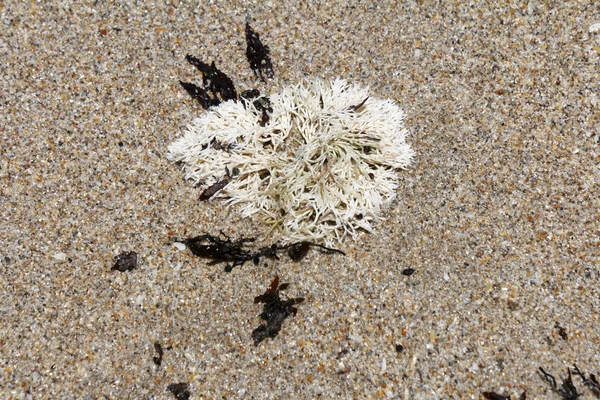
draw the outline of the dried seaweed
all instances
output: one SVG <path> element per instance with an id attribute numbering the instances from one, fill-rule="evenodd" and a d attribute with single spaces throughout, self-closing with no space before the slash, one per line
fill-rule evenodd
<path id="1" fill-rule="evenodd" d="M 246 23 L 246 41 L 247 45 L 246 56 L 255 75 L 260 77 L 265 82 L 264 74 L 269 78 L 273 78 L 274 75 L 272 62 L 269 55 L 270 51 L 269 47 L 265 45 L 261 42 L 259 34 L 254 31 L 250 26 L 249 23 Z"/>
<path id="2" fill-rule="evenodd" d="M 559 322 L 555 322 L 555 327 L 557 330 L 559 335 L 562 339 L 566 341 L 568 338 L 567 332 L 565 328 L 561 326 Z"/>
<path id="3" fill-rule="evenodd" d="M 154 344 L 154 348 L 158 355 L 153 357 L 153 362 L 158 366 L 160 366 L 162 362 L 163 354 L 163 350 L 161 345 L 157 340 Z"/>
<path id="4" fill-rule="evenodd" d="M 209 93 L 204 89 L 199 87 L 192 83 L 187 83 L 180 80 L 180 84 L 188 93 L 188 94 L 198 101 L 203 108 L 206 109 L 210 108 L 211 106 L 218 105 L 219 101 L 210 97 Z"/>
<path id="5" fill-rule="evenodd" d="M 345 253 L 340 250 L 329 248 L 319 244 L 305 241 L 281 246 L 276 243 L 256 250 L 252 250 L 246 249 L 246 245 L 255 241 L 255 238 L 242 238 L 233 240 L 229 238 L 221 231 L 223 238 L 207 234 L 201 235 L 186 239 L 172 239 L 172 241 L 184 243 L 192 253 L 198 257 L 210 259 L 209 265 L 224 263 L 228 263 L 225 268 L 225 272 L 231 272 L 234 267 L 241 266 L 251 260 L 255 265 L 259 264 L 261 258 L 264 257 L 271 259 L 279 259 L 278 253 L 287 251 L 289 257 L 294 261 L 299 261 L 304 258 L 311 247 L 315 247 L 328 254 L 337 253 L 344 255 Z"/>
<path id="6" fill-rule="evenodd" d="M 501 395 L 494 392 L 484 392 L 483 391 L 482 396 L 489 400 L 511 400 L 510 396 Z M 526 400 L 526 390 L 519 396 L 519 400 Z"/>
<path id="7" fill-rule="evenodd" d="M 179 382 L 181 383 L 173 383 L 168 385 L 167 390 L 171 392 L 175 397 L 178 400 L 189 400 L 191 394 L 189 390 L 189 384 L 184 382 Z"/>
<path id="8" fill-rule="evenodd" d="M 551 384 L 553 391 L 554 391 L 561 396 L 563 400 L 574 400 L 578 399 L 582 395 L 577 392 L 577 389 L 573 383 L 572 376 L 570 368 L 567 369 L 569 375 L 563 380 L 560 389 L 557 385 L 556 380 L 553 375 L 547 373 L 540 365 L 539 370 L 542 374 L 545 380 Z"/>
<path id="9" fill-rule="evenodd" d="M 600 382 L 599 382 L 594 374 L 589 374 L 589 378 L 586 378 L 584 373 L 581 372 L 577 366 L 578 365 L 573 366 L 574 370 L 574 374 L 580 376 L 585 386 L 587 386 L 597 398 L 600 398 Z"/>
<path id="10" fill-rule="evenodd" d="M 279 277 L 276 275 L 265 293 L 254 298 L 254 304 L 263 303 L 263 312 L 259 315 L 265 322 L 252 332 L 252 337 L 256 346 L 268 337 L 272 338 L 276 337 L 280 330 L 285 319 L 292 314 L 295 316 L 297 312 L 297 308 L 293 306 L 304 301 L 304 298 L 295 298 L 282 301 L 279 295 L 280 291 L 287 289 L 290 283 L 284 283 L 279 286 Z"/>
<path id="11" fill-rule="evenodd" d="M 129 252 L 123 252 L 114 258 L 115 264 L 111 269 L 112 271 L 117 270 L 121 272 L 131 271 L 137 268 L 138 263 L 137 260 L 137 253 L 133 251 Z"/>
<path id="12" fill-rule="evenodd" d="M 225 187 L 229 182 L 229 179 L 223 179 L 206 188 L 199 196 L 199 201 L 204 201 L 208 200 L 219 191 Z"/>
<path id="13" fill-rule="evenodd" d="M 180 81 L 181 86 L 206 109 L 226 101 L 237 99 L 237 93 L 232 80 L 223 72 L 216 67 L 214 61 L 210 65 L 203 62 L 197 58 L 188 54 L 185 58 L 189 63 L 197 68 L 203 75 L 203 83 L 204 89 L 194 84 Z"/>

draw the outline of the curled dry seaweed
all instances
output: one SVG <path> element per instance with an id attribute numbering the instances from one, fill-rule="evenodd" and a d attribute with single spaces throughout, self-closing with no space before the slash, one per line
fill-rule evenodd
<path id="1" fill-rule="evenodd" d="M 268 337 L 272 338 L 276 337 L 280 330 L 285 319 L 293 313 L 294 317 L 297 313 L 297 308 L 293 306 L 304 301 L 304 298 L 295 298 L 282 301 L 279 295 L 280 291 L 287 289 L 290 283 L 283 283 L 279 286 L 279 277 L 276 275 L 265 293 L 254 298 L 254 304 L 263 303 L 263 312 L 259 315 L 265 322 L 252 332 L 252 337 L 256 346 Z"/>
<path id="2" fill-rule="evenodd" d="M 263 44 L 258 33 L 253 30 L 247 22 L 246 27 L 246 40 L 247 46 L 246 55 L 254 74 L 260 77 L 264 82 L 264 74 L 269 78 L 273 78 L 274 75 L 272 62 L 269 55 L 270 51 L 269 47 Z"/>
<path id="3" fill-rule="evenodd" d="M 123 252 L 114 258 L 114 262 L 115 261 L 114 265 L 110 270 L 117 270 L 121 272 L 131 271 L 137 268 L 138 263 L 137 260 L 137 254 L 134 250 L 130 252 Z"/>
<path id="4" fill-rule="evenodd" d="M 264 257 L 271 259 L 279 259 L 278 254 L 283 251 L 287 251 L 289 257 L 294 261 L 299 261 L 304 258 L 311 247 L 315 247 L 328 254 L 337 253 L 344 255 L 345 253 L 340 250 L 329 248 L 319 244 L 306 241 L 299 242 L 281 246 L 276 243 L 256 250 L 252 250 L 246 249 L 246 245 L 255 241 L 255 238 L 250 238 L 230 239 L 221 231 L 221 237 L 205 234 L 182 240 L 175 239 L 172 241 L 184 243 L 192 253 L 198 257 L 210 259 L 209 265 L 224 263 L 228 263 L 225 268 L 225 272 L 230 272 L 235 266 L 241 266 L 251 260 L 255 265 L 259 264 L 261 258 Z"/>

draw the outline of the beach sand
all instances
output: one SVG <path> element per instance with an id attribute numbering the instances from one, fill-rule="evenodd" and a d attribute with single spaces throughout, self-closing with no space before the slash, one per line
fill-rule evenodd
<path id="1" fill-rule="evenodd" d="M 600 146 L 600 31 L 600 8 L 594 1 L 547 4 L 503 2 L 495 5 L 437 2 L 336 2 L 326 6 L 317 2 L 206 2 L 198 6 L 176 1 L 149 4 L 90 2 L 7 2 L 0 6 L 0 397 L 4 399 L 173 399 L 168 384 L 188 382 L 191 398 L 294 399 L 315 398 L 480 399 L 486 390 L 517 398 L 526 389 L 528 399 L 560 399 L 539 371 L 540 365 L 560 382 L 575 363 L 586 374 L 600 374 Z M 346 256 L 310 252 L 301 262 L 263 260 L 258 267 L 251 262 L 228 272 L 170 244 L 170 238 L 223 232 L 231 237 L 257 236 L 261 245 L 279 239 L 218 201 L 197 202 L 201 190 L 183 179 L 182 169 L 166 160 L 167 146 L 183 134 L 185 126 L 204 111 L 179 85 L 179 80 L 201 83 L 201 75 L 185 61 L 186 53 L 213 62 L 242 89 L 258 88 L 268 94 L 307 77 L 342 78 L 370 87 L 373 97 L 394 99 L 407 114 L 408 141 L 417 154 L 411 167 L 399 172 L 400 188 L 372 234 L 338 244 Z M 251 332 L 260 325 L 261 305 L 252 301 L 266 289 L 276 274 L 290 285 L 281 298 L 307 298 L 285 322 L 278 336 L 254 347 Z M 247 19 L 270 49 L 276 77 L 264 83 L 255 77 L 247 61 L 244 27 Z M 139 268 L 127 272 L 111 271 L 115 256 L 126 250 L 138 252 Z M 578 375 L 572 381 L 585 400 L 595 396 Z M 160 367 L 153 362 L 155 341 L 165 350 Z M 416 271 L 408 277 L 401 272 L 408 267 Z"/>

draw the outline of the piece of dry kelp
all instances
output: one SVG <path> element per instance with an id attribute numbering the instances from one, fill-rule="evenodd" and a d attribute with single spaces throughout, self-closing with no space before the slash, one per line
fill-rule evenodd
<path id="1" fill-rule="evenodd" d="M 160 366 L 162 362 L 163 356 L 164 353 L 161 345 L 160 342 L 156 341 L 154 344 L 154 348 L 157 354 L 158 355 L 153 357 L 153 362 L 158 366 Z"/>
<path id="2" fill-rule="evenodd" d="M 259 34 L 252 29 L 248 23 L 246 25 L 246 36 L 247 48 L 246 55 L 254 74 L 260 77 L 263 81 L 265 80 L 263 74 L 272 79 L 274 75 L 273 66 L 269 55 L 270 51 L 269 47 L 265 45 L 261 42 Z"/>
<path id="3" fill-rule="evenodd" d="M 114 265 L 111 269 L 112 271 L 117 270 L 121 272 L 132 271 L 130 270 L 136 269 L 138 264 L 137 259 L 137 253 L 133 251 L 128 252 L 123 252 L 115 257 L 114 262 L 115 261 Z"/>
<path id="4" fill-rule="evenodd" d="M 191 394 L 189 390 L 189 384 L 184 382 L 179 382 L 181 383 L 173 383 L 168 385 L 167 390 L 171 392 L 175 397 L 178 400 L 189 400 Z"/>
<path id="5" fill-rule="evenodd" d="M 262 257 L 278 260 L 278 253 L 285 251 L 292 260 L 297 262 L 304 258 L 311 247 L 315 247 L 323 252 L 328 254 L 337 253 L 344 255 L 345 253 L 339 250 L 327 247 L 316 243 L 305 241 L 293 243 L 286 245 L 279 245 L 275 243 L 255 250 L 250 250 L 246 248 L 247 244 L 254 242 L 257 238 L 250 238 L 230 239 L 221 231 L 221 237 L 208 234 L 201 235 L 185 239 L 171 239 L 175 242 L 183 243 L 196 256 L 212 260 L 209 265 L 221 263 L 227 263 L 224 271 L 229 272 L 236 266 L 240 266 L 251 260 L 256 265 L 258 265 Z"/>
<path id="6" fill-rule="evenodd" d="M 259 315 L 265 322 L 252 332 L 252 337 L 256 346 L 265 339 L 269 337 L 274 338 L 279 332 L 285 319 L 292 314 L 295 316 L 297 312 L 297 308 L 293 306 L 304 301 L 304 298 L 295 298 L 282 301 L 279 295 L 280 291 L 287 289 L 290 283 L 284 283 L 279 286 L 279 277 L 276 275 L 269 287 L 263 295 L 255 297 L 254 304 L 263 303 L 263 312 Z"/>
<path id="7" fill-rule="evenodd" d="M 539 370 L 546 381 L 550 383 L 554 392 L 555 392 L 561 396 L 563 400 L 577 400 L 581 395 L 577 390 L 572 380 L 572 374 L 570 368 L 567 369 L 568 373 L 567 377 L 563 379 L 560 389 L 558 386 L 556 380 L 554 376 L 548 373 L 540 366 Z"/>

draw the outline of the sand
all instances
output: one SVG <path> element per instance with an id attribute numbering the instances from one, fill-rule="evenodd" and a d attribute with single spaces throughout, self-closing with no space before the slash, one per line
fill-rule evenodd
<path id="1" fill-rule="evenodd" d="M 526 389 L 528 399 L 560 399 L 537 369 L 541 366 L 560 382 L 575 363 L 586 374 L 600 374 L 600 196 L 600 102 L 600 8 L 594 1 L 547 5 L 508 2 L 496 5 L 437 2 L 378 3 L 256 2 L 187 4 L 179 1 L 136 4 L 129 2 L 8 2 L 0 5 L 0 393 L 2 399 L 173 399 L 168 384 L 188 382 L 191 398 L 293 399 L 314 398 L 480 399 L 486 390 L 516 399 Z M 301 262 L 263 260 L 258 266 L 249 263 L 228 272 L 170 244 L 169 239 L 222 231 L 232 237 L 257 236 L 261 245 L 277 241 L 263 227 L 216 201 L 198 203 L 200 189 L 185 181 L 181 169 L 166 160 L 166 149 L 203 110 L 180 86 L 178 80 L 201 82 L 201 76 L 184 60 L 187 53 L 217 64 L 242 90 L 256 87 L 267 94 L 306 77 L 342 78 L 368 86 L 375 97 L 395 99 L 407 114 L 408 141 L 417 153 L 414 164 L 401 174 L 398 195 L 372 233 L 338 244 L 346 256 L 310 252 Z M 252 300 L 264 292 L 275 275 L 290 285 L 281 298 L 307 298 L 285 322 L 278 336 L 254 346 L 251 333 L 260 323 L 261 306 Z M 244 26 L 247 18 L 270 49 L 276 77 L 263 83 L 253 75 L 245 56 Z M 111 271 L 115 256 L 126 251 L 138 252 L 138 268 L 128 272 Z M 596 398 L 578 375 L 572 381 L 584 399 Z M 160 367 L 154 363 L 156 341 L 165 349 Z M 408 277 L 401 272 L 408 267 L 416 271 Z"/>

